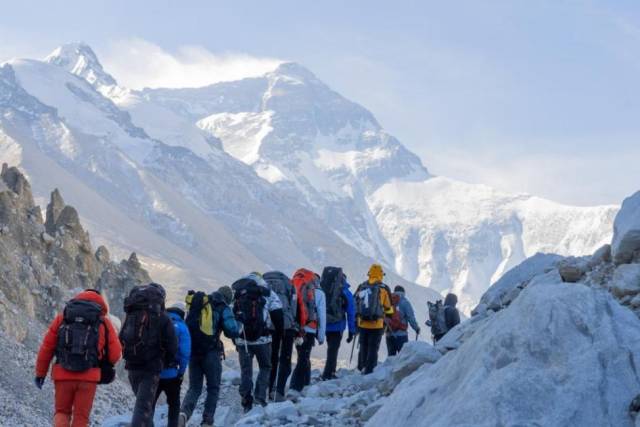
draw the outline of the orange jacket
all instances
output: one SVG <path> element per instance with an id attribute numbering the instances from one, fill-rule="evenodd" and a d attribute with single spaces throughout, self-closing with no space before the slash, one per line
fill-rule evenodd
<path id="1" fill-rule="evenodd" d="M 103 327 L 99 328 L 99 337 L 98 344 L 100 359 L 102 357 L 105 345 L 105 327 L 108 328 L 109 346 L 109 353 L 107 356 L 110 363 L 115 364 L 121 357 L 122 350 L 117 331 L 115 329 L 107 316 L 108 310 L 107 305 L 104 300 L 99 294 L 89 291 L 84 291 L 76 295 L 75 299 L 90 301 L 98 304 L 102 307 L 103 323 Z M 35 368 L 36 377 L 46 377 L 51 362 L 54 356 L 57 342 L 58 331 L 63 321 L 63 316 L 61 312 L 51 323 L 40 347 Z M 83 372 L 72 372 L 65 369 L 57 363 L 53 365 L 52 374 L 53 381 L 62 381 L 69 380 L 93 382 L 99 382 L 101 374 L 99 368 L 92 368 Z"/>

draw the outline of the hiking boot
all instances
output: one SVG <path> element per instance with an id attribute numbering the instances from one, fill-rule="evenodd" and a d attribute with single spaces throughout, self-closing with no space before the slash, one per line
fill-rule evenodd
<path id="1" fill-rule="evenodd" d="M 263 407 L 265 407 L 267 406 L 267 402 L 263 399 L 257 398 L 255 399 L 255 403 Z"/>
<path id="2" fill-rule="evenodd" d="M 178 419 L 178 427 L 186 427 L 187 421 L 187 416 L 184 412 L 180 412 Z"/>
<path id="3" fill-rule="evenodd" d="M 246 413 L 250 411 L 252 409 L 253 405 L 253 398 L 250 396 L 244 398 L 243 397 L 241 402 L 243 409 L 244 413 Z"/>
<path id="4" fill-rule="evenodd" d="M 286 398 L 283 394 L 276 392 L 275 397 L 275 402 L 282 402 L 286 400 Z"/>
<path id="5" fill-rule="evenodd" d="M 275 398 L 275 391 L 270 391 L 268 395 L 268 399 L 269 401 L 273 401 Z"/>
<path id="6" fill-rule="evenodd" d="M 201 425 L 201 427 L 214 427 L 214 424 L 212 423 L 207 423 L 203 422 Z"/>

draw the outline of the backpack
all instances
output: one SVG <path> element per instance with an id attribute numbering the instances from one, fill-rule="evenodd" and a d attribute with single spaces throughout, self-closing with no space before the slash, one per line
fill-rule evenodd
<path id="1" fill-rule="evenodd" d="M 185 321 L 191 337 L 192 347 L 193 354 L 204 354 L 211 349 L 217 348 L 219 337 L 219 305 L 223 303 L 214 304 L 212 296 L 208 296 L 203 292 L 197 292 L 186 299 L 189 306 Z"/>
<path id="2" fill-rule="evenodd" d="M 234 293 L 234 302 L 233 311 L 236 319 L 242 323 L 243 327 L 243 338 L 247 341 L 255 341 L 264 336 L 268 335 L 267 323 L 265 313 L 266 298 L 270 294 L 270 290 L 259 285 L 253 280 L 248 278 L 244 278 L 235 282 L 232 286 Z"/>
<path id="3" fill-rule="evenodd" d="M 58 364 L 68 371 L 77 372 L 82 372 L 99 365 L 99 328 L 102 321 L 102 307 L 98 304 L 90 301 L 78 300 L 71 300 L 66 304 L 63 314 L 63 321 L 58 330 L 56 348 L 55 352 Z"/>
<path id="4" fill-rule="evenodd" d="M 436 303 L 428 302 L 428 308 L 429 318 L 431 322 L 431 329 L 432 335 L 436 336 L 440 336 L 445 334 L 449 331 L 446 322 L 445 307 L 441 300 L 438 300 Z"/>
<path id="5" fill-rule="evenodd" d="M 391 297 L 391 301 L 394 309 L 394 312 L 392 316 L 388 317 L 387 324 L 389 328 L 392 332 L 401 331 L 408 331 L 408 323 L 400 311 L 399 306 L 401 299 L 400 295 L 394 293 Z"/>
<path id="6" fill-rule="evenodd" d="M 387 285 L 379 283 L 372 285 L 366 283 L 360 285 L 357 292 L 356 305 L 356 312 L 360 319 L 366 321 L 376 321 L 382 318 L 384 314 L 384 310 L 380 298 L 380 294 L 382 287 Z"/>
<path id="7" fill-rule="evenodd" d="M 164 307 L 165 293 L 157 284 L 134 287 L 124 301 L 124 309 L 126 316 L 119 337 L 123 347 L 123 356 L 126 361 L 136 364 L 143 364 L 164 357 L 161 345 L 161 317 Z"/>
<path id="8" fill-rule="evenodd" d="M 320 285 L 325 294 L 327 303 L 326 302 L 327 323 L 337 323 L 343 321 L 345 318 L 345 313 L 346 301 L 343 290 L 345 278 L 344 274 L 341 268 L 337 267 L 325 267 L 321 276 Z"/>
<path id="9" fill-rule="evenodd" d="M 263 278 L 267 283 L 272 291 L 277 294 L 282 304 L 283 309 L 284 329 L 286 330 L 294 328 L 295 322 L 295 316 L 296 312 L 295 308 L 292 304 L 293 297 L 295 296 L 295 289 L 291 283 L 290 279 L 283 273 L 278 271 L 268 272 L 263 275 Z"/>
<path id="10" fill-rule="evenodd" d="M 305 269 L 299 269 L 294 275 L 292 281 L 296 289 L 298 305 L 298 317 L 299 325 L 301 329 L 307 326 L 315 328 L 317 325 L 318 318 L 317 307 L 315 299 L 315 291 L 318 285 L 315 273 Z"/>

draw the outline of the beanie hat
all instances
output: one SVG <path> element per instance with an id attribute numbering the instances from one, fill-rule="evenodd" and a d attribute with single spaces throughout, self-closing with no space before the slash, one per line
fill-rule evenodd
<path id="1" fill-rule="evenodd" d="M 373 284 L 375 283 L 382 282 L 383 279 L 385 274 L 381 265 L 379 264 L 372 264 L 368 271 L 369 283 Z"/>
<path id="2" fill-rule="evenodd" d="M 170 306 L 167 310 L 167 312 L 174 313 L 181 317 L 183 319 L 185 318 L 186 312 L 186 306 L 185 304 L 181 302 L 177 302 Z"/>
<path id="3" fill-rule="evenodd" d="M 226 304 L 231 304 L 233 297 L 233 293 L 231 287 L 227 286 L 223 286 L 218 289 L 218 294 L 219 292 L 222 296 Z"/>

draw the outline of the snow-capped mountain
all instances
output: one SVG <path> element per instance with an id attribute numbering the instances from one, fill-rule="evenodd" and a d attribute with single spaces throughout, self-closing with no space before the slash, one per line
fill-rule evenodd
<path id="1" fill-rule="evenodd" d="M 0 157 L 16 159 L 36 183 L 53 180 L 76 200 L 97 238 L 142 254 L 151 272 L 188 287 L 183 281 L 222 283 L 249 269 L 281 268 L 289 271 L 302 264 L 316 268 L 329 263 L 344 264 L 356 283 L 374 258 L 407 280 L 442 292 L 453 290 L 461 295 L 464 309 L 472 308 L 489 284 L 514 265 L 538 251 L 586 254 L 610 239 L 615 207 L 581 208 L 566 206 L 526 195 L 505 194 L 482 185 L 467 184 L 431 175 L 419 158 L 383 129 L 369 111 L 337 94 L 301 65 L 287 62 L 262 77 L 220 83 L 202 88 L 127 90 L 105 71 L 88 45 L 72 44 L 56 49 L 45 61 L 13 60 L 0 69 Z M 392 284 L 405 282 L 390 274 Z"/>
<path id="2" fill-rule="evenodd" d="M 44 61 L 14 60 L 0 67 L 0 156 L 19 166 L 28 174 L 41 204 L 52 186 L 60 188 L 83 215 L 95 240 L 124 251 L 136 250 L 155 279 L 171 284 L 176 296 L 187 288 L 226 285 L 248 271 L 276 268 L 290 272 L 302 265 L 317 269 L 328 264 L 342 264 L 356 282 L 363 278 L 372 260 L 345 243 L 318 218 L 312 207 L 292 189 L 281 189 L 260 178 L 251 168 L 225 152 L 219 140 L 199 130 L 162 105 L 152 106 L 157 113 L 148 116 L 156 120 L 164 118 L 164 127 L 135 119 L 105 95 L 117 92 L 128 102 L 148 103 L 141 94 L 103 84 L 107 78 L 85 79 L 68 71 L 81 71 L 82 75 L 107 76 L 93 54 L 86 58 L 87 46 L 69 45 L 57 50 Z M 405 284 L 419 301 L 434 296 L 431 291 L 411 284 L 390 272 L 390 281 Z M 94 64 L 91 70 L 77 64 Z"/>

